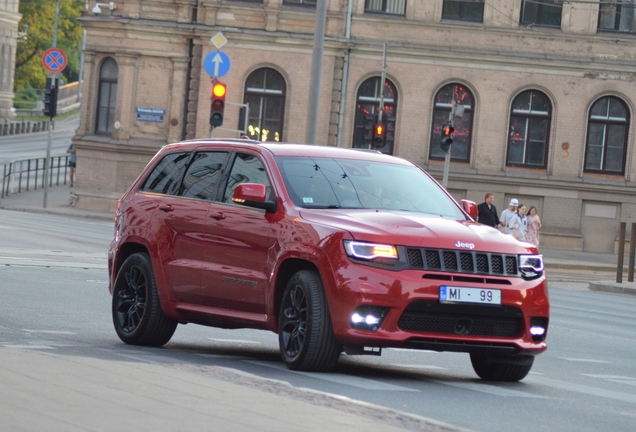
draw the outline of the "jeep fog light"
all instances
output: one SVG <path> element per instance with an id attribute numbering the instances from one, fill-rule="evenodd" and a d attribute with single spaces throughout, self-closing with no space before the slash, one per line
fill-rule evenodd
<path id="1" fill-rule="evenodd" d="M 394 259 L 398 259 L 397 249 L 392 245 L 369 243 L 347 240 L 344 243 L 347 254 L 351 257 L 359 259 L 371 260 L 377 258 Z"/>
<path id="2" fill-rule="evenodd" d="M 545 340 L 547 331 L 547 318 L 539 317 L 532 317 L 530 320 L 530 327 L 529 332 L 532 337 L 533 341 L 538 342 Z"/>
<path id="3" fill-rule="evenodd" d="M 359 330 L 376 331 L 381 325 L 388 311 L 388 308 L 371 306 L 361 306 L 353 313 L 350 319 L 350 324 L 352 328 Z"/>

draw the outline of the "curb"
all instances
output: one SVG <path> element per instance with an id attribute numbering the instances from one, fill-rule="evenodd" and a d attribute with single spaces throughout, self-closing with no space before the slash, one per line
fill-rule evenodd
<path id="1" fill-rule="evenodd" d="M 616 293 L 621 294 L 636 295 L 636 282 L 628 282 L 620 283 L 613 281 L 590 281 L 589 284 L 589 289 L 592 291 L 596 291 Z"/>

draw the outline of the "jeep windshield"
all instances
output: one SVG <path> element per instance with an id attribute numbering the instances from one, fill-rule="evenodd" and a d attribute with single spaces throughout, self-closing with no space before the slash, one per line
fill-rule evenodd
<path id="1" fill-rule="evenodd" d="M 416 166 L 381 162 L 347 159 L 277 156 L 276 161 L 292 202 L 298 207 L 317 209 L 376 209 L 417 212 L 456 219 L 467 219 L 460 209 L 430 177 Z"/>

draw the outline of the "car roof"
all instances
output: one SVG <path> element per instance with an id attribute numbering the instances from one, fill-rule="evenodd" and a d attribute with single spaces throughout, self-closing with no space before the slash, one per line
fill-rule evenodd
<path id="1" fill-rule="evenodd" d="M 412 163 L 400 158 L 384 154 L 378 151 L 365 149 L 353 149 L 319 145 L 298 144 L 294 143 L 281 143 L 261 142 L 252 140 L 240 139 L 225 139 L 221 140 L 209 139 L 197 139 L 169 145 L 170 148 L 179 147 L 189 150 L 197 149 L 200 150 L 208 144 L 212 147 L 218 148 L 227 145 L 236 149 L 241 148 L 256 150 L 266 149 L 275 156 L 292 156 L 341 158 L 382 162 L 407 165 L 413 165 Z"/>

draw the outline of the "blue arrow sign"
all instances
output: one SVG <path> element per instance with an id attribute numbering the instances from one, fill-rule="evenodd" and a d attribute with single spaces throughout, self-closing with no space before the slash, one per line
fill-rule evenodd
<path id="1" fill-rule="evenodd" d="M 230 60 L 227 54 L 221 51 L 215 51 L 210 53 L 205 57 L 203 66 L 205 70 L 210 76 L 214 78 L 218 78 L 224 76 L 229 72 L 230 68 Z"/>

